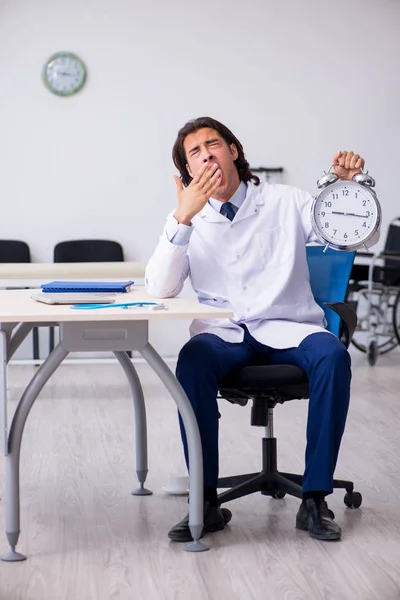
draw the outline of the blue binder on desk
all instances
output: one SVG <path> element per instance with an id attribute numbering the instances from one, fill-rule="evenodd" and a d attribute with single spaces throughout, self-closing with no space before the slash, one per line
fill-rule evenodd
<path id="1" fill-rule="evenodd" d="M 75 292 L 90 293 L 103 292 L 107 293 L 116 292 L 128 292 L 135 281 L 115 282 L 85 282 L 63 281 L 54 281 L 41 286 L 42 292 L 47 293 L 60 293 L 64 292 L 68 293 Z"/>

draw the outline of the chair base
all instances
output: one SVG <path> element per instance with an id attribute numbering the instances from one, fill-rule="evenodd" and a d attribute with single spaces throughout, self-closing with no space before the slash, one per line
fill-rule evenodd
<path id="1" fill-rule="evenodd" d="M 263 450 L 262 454 L 263 462 L 263 467 L 262 472 L 222 478 L 218 480 L 218 488 L 231 488 L 217 496 L 220 504 L 248 495 L 258 492 L 262 494 L 281 499 L 287 494 L 298 498 L 302 498 L 302 484 L 303 476 L 296 474 L 278 472 L 277 467 L 277 439 L 273 437 L 271 438 L 263 438 L 262 443 Z M 334 480 L 333 485 L 334 489 L 345 489 L 350 498 L 352 497 L 354 486 L 353 482 L 341 480 Z"/>

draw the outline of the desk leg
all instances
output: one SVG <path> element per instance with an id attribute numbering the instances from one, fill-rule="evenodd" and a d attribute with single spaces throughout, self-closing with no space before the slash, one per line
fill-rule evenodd
<path id="1" fill-rule="evenodd" d="M 2 453 L 7 457 L 8 449 L 7 445 L 8 433 L 8 402 L 7 393 L 8 389 L 7 384 L 7 377 L 8 363 L 10 356 L 10 343 L 12 332 L 17 323 L 0 323 L 0 422 Z"/>
<path id="2" fill-rule="evenodd" d="M 5 459 L 5 500 L 6 534 L 11 550 L 0 558 L 4 561 L 11 562 L 25 560 L 27 557 L 15 551 L 20 532 L 20 497 L 19 464 L 22 437 L 25 424 L 30 411 L 38 395 L 48 380 L 69 353 L 59 343 L 37 371 L 28 385 L 19 402 L 13 418 L 8 439 L 8 453 Z"/>
<path id="3" fill-rule="evenodd" d="M 152 346 L 148 343 L 145 347 L 139 350 L 142 355 L 160 378 L 173 398 L 181 415 L 186 432 L 188 447 L 190 467 L 189 523 L 190 530 L 194 541 L 186 547 L 186 550 L 196 552 L 210 550 L 199 539 L 202 531 L 204 518 L 203 510 L 203 464 L 201 440 L 195 416 L 193 410 L 183 389 L 176 378 L 168 367 Z"/>
<path id="4" fill-rule="evenodd" d="M 8 353 L 7 361 L 9 361 L 20 346 L 24 340 L 33 328 L 32 324 L 28 323 L 20 323 L 13 334 L 9 342 Z"/>
<path id="5" fill-rule="evenodd" d="M 114 353 L 128 378 L 132 394 L 134 406 L 135 422 L 136 461 L 136 472 L 140 485 L 139 489 L 132 491 L 132 495 L 142 496 L 152 494 L 152 492 L 144 487 L 148 471 L 147 440 L 147 432 L 146 411 L 144 397 L 141 383 L 135 368 L 130 359 L 125 351 L 115 351 Z"/>

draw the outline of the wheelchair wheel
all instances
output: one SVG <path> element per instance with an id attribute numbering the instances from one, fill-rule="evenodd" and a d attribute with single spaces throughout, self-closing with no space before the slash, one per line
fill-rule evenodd
<path id="1" fill-rule="evenodd" d="M 368 359 L 371 364 L 375 364 L 378 355 L 384 354 L 391 351 L 399 344 L 399 340 L 396 335 L 396 329 L 394 325 L 394 310 L 397 298 L 393 293 L 378 288 L 373 294 L 371 309 L 371 322 L 374 335 L 375 345 L 371 348 L 368 340 L 370 336 L 368 329 L 368 289 L 359 290 L 357 297 L 357 309 L 358 323 L 352 339 L 352 344 L 359 350 L 364 353 L 368 353 Z M 400 335 L 400 297 L 398 300 L 398 309 L 399 337 Z"/>
<path id="2" fill-rule="evenodd" d="M 400 344 L 400 291 L 399 291 L 396 297 L 393 310 L 393 328 L 397 339 L 399 344 Z"/>
<path id="3" fill-rule="evenodd" d="M 368 348 L 368 361 L 371 366 L 375 365 L 376 362 L 379 354 L 377 343 L 375 341 L 371 341 Z"/>

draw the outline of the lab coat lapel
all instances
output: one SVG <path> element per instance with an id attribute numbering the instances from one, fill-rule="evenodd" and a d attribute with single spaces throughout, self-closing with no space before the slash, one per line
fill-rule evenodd
<path id="1" fill-rule="evenodd" d="M 252 216 L 256 216 L 258 213 L 259 207 L 264 204 L 264 201 L 258 187 L 251 182 L 249 182 L 246 198 L 244 202 L 236 214 L 233 222 L 236 223 Z M 208 202 L 199 214 L 201 218 L 208 222 L 222 222 L 226 223 L 226 217 L 217 211 Z"/>
<path id="2" fill-rule="evenodd" d="M 199 214 L 199 216 L 203 219 L 208 222 L 222 222 L 226 223 L 227 222 L 227 218 L 212 207 L 208 202 Z M 222 207 L 222 202 L 221 205 Z"/>
<path id="3" fill-rule="evenodd" d="M 234 223 L 237 223 L 246 219 L 253 216 L 257 216 L 259 211 L 259 207 L 264 204 L 264 200 L 257 186 L 250 182 L 249 181 L 247 194 L 245 200 L 235 216 Z"/>

